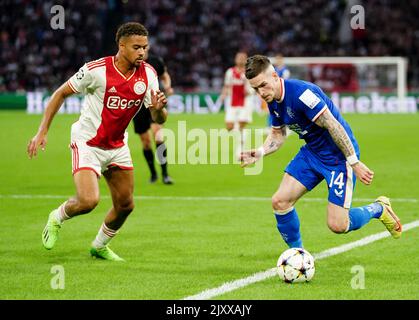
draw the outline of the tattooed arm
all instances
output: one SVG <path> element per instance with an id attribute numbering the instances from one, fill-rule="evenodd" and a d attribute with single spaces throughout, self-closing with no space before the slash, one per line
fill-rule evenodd
<path id="1" fill-rule="evenodd" d="M 327 129 L 333 140 L 344 155 L 347 158 L 355 154 L 355 150 L 351 140 L 343 127 L 336 119 L 327 108 L 318 118 L 315 122 L 320 127 Z"/>
<path id="2" fill-rule="evenodd" d="M 356 175 L 360 181 L 367 185 L 369 185 L 372 181 L 374 173 L 364 164 L 358 160 L 355 151 L 353 144 L 349 137 L 344 128 L 336 119 L 332 114 L 329 109 L 326 109 L 318 118 L 315 122 L 317 125 L 327 130 L 338 147 L 342 152 L 348 161 L 351 165 Z"/>
<path id="3" fill-rule="evenodd" d="M 260 156 L 270 154 L 278 150 L 283 144 L 286 138 L 286 126 L 282 126 L 281 128 L 272 128 L 270 133 L 268 135 L 262 147 L 258 149 Z"/>
<path id="4" fill-rule="evenodd" d="M 261 158 L 265 155 L 270 154 L 274 152 L 280 148 L 284 142 L 286 138 L 286 126 L 279 128 L 272 128 L 270 133 L 267 137 L 264 143 L 260 148 L 242 152 L 240 156 L 240 159 L 242 163 L 241 166 L 244 167 L 255 162 Z"/>

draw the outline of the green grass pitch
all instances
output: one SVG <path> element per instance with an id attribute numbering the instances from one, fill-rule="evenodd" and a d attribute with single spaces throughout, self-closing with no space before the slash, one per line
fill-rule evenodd
<path id="1" fill-rule="evenodd" d="M 31 161 L 26 154 L 27 143 L 36 131 L 42 117 L 19 112 L 0 112 L 0 135 L 2 143 L 0 181 L 0 299 L 181 299 L 273 267 L 279 255 L 286 247 L 277 231 L 271 208 L 270 198 L 277 188 L 285 167 L 301 145 L 296 135 L 291 135 L 282 149 L 265 159 L 263 173 L 248 177 L 237 164 L 171 164 L 168 169 L 176 184 L 168 187 L 160 181 L 155 185 L 148 184 L 149 176 L 138 139 L 130 125 L 130 146 L 134 162 L 136 208 L 110 246 L 128 263 L 112 263 L 91 259 L 88 250 L 111 203 L 104 179 L 99 180 L 102 198 L 97 208 L 89 214 L 65 222 L 54 250 L 48 251 L 42 247 L 41 235 L 48 213 L 74 192 L 71 171 L 71 156 L 68 148 L 71 124 L 77 120 L 77 115 L 57 115 L 50 130 L 48 148 Z M 274 277 L 216 297 L 224 299 L 419 299 L 419 227 L 404 233 L 400 241 L 387 238 L 317 262 L 315 276 L 310 283 L 288 285 Z M 383 194 L 397 200 L 392 204 L 405 224 L 419 219 L 419 147 L 419 115 L 359 115 L 345 115 L 359 141 L 362 159 L 375 173 L 374 183 L 368 187 L 357 183 L 353 205 L 364 205 L 363 199 L 372 199 Z M 360 230 L 344 235 L 337 235 L 328 230 L 326 223 L 327 188 L 324 182 L 296 205 L 300 218 L 302 235 L 306 249 L 314 254 L 386 230 L 379 221 L 374 220 Z M 179 120 L 185 120 L 188 128 L 223 128 L 223 114 L 213 115 L 170 115 L 166 128 L 176 129 Z M 358 265 L 365 269 L 365 289 L 353 289 L 351 268 Z M 65 289 L 52 289 L 51 284 L 55 275 L 51 270 L 56 265 L 64 267 Z M 251 128 L 264 127 L 265 117 L 256 115 Z M 218 200 L 213 197 L 231 197 Z"/>

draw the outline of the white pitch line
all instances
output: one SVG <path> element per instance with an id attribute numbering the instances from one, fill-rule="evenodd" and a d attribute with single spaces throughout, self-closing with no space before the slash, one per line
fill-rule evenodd
<path id="1" fill-rule="evenodd" d="M 266 280 L 277 275 L 276 268 L 272 268 L 265 271 L 259 272 L 252 275 L 251 276 L 233 281 L 227 282 L 218 287 L 206 290 L 203 291 L 195 295 L 189 296 L 182 300 L 206 300 L 244 287 L 254 283 Z M 380 233 L 374 234 L 353 242 L 329 249 L 313 255 L 316 261 L 342 253 L 358 247 L 364 246 L 376 241 L 390 236 L 388 230 Z M 419 226 L 419 220 L 403 225 L 403 231 L 415 228 Z"/>
<path id="2" fill-rule="evenodd" d="M 235 196 L 165 196 L 147 196 L 134 196 L 135 199 L 140 200 L 171 200 L 194 201 L 264 201 L 271 201 L 271 197 L 257 197 Z M 40 194 L 0 194 L 0 199 L 62 199 L 69 198 L 71 195 L 62 195 Z M 391 198 L 391 202 L 401 202 L 418 203 L 419 199 L 411 198 Z M 299 200 L 301 202 L 326 202 L 328 198 L 316 198 L 306 197 Z M 358 202 L 372 202 L 376 200 L 372 198 L 354 198 L 353 201 Z M 100 197 L 104 199 L 108 199 L 111 197 L 108 195 L 104 195 Z"/>

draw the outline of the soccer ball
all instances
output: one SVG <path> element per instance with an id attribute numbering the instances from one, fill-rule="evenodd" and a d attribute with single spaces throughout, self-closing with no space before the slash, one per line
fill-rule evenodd
<path id="1" fill-rule="evenodd" d="M 314 258 L 309 252 L 302 248 L 290 248 L 283 252 L 280 256 L 277 263 L 277 271 L 281 279 L 287 283 L 302 282 L 308 282 L 313 278 L 315 271 Z"/>

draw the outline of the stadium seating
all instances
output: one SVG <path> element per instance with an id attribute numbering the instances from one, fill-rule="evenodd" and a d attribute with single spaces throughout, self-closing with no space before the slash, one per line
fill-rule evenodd
<path id="1" fill-rule="evenodd" d="M 273 55 L 279 52 L 286 56 L 373 56 L 396 55 L 409 57 L 408 87 L 419 87 L 419 23 L 417 17 L 419 10 L 419 1 L 374 0 L 365 2 L 366 30 L 362 32 L 353 31 L 352 42 L 342 43 L 339 33 L 339 29 L 345 9 L 344 1 L 315 0 L 311 1 L 271 1 L 267 0 L 223 1 L 154 0 L 130 1 L 66 1 L 64 5 L 66 17 L 64 30 L 52 30 L 50 26 L 51 13 L 49 8 L 54 4 L 50 1 L 16 1 L 0 3 L 0 17 L 3 26 L 0 35 L 0 92 L 52 89 L 72 75 L 84 62 L 115 53 L 114 33 L 119 24 L 126 21 L 140 21 L 150 30 L 150 42 L 155 53 L 165 57 L 175 88 L 184 92 L 193 91 L 220 91 L 223 79 L 223 71 L 233 63 L 234 54 L 239 50 L 246 50 L 249 54 L 258 53 Z"/>

